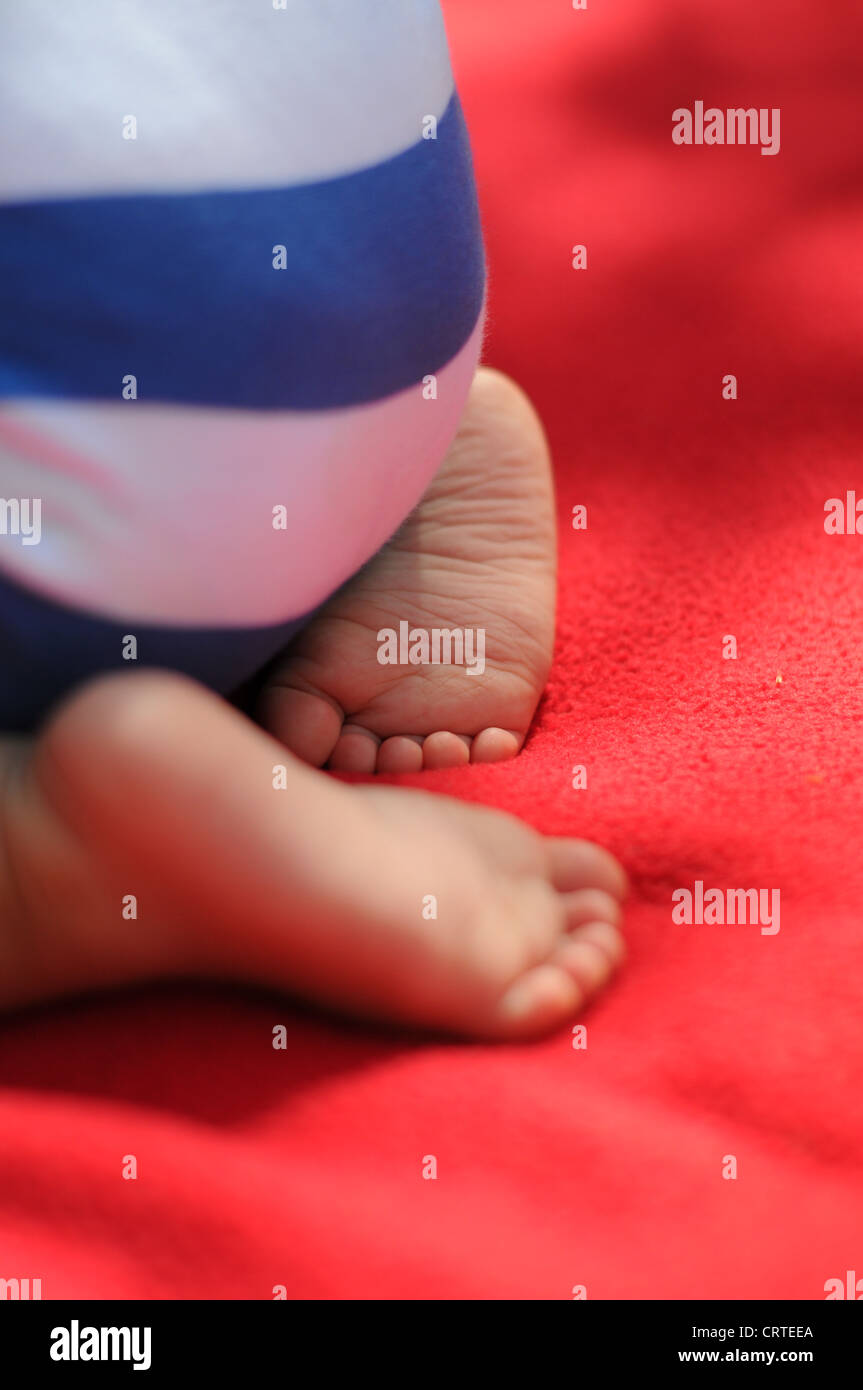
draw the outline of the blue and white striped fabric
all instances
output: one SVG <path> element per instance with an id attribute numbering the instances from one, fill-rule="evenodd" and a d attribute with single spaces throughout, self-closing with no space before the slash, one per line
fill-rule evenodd
<path id="1" fill-rule="evenodd" d="M 139 661 L 182 669 L 221 690 L 230 690 L 270 657 L 313 610 L 380 547 L 426 489 L 455 431 L 481 347 L 485 270 L 469 147 L 436 0 L 34 0 L 0 18 L 0 478 L 0 728 L 30 728 L 61 693 L 93 672 L 123 666 L 124 636 L 136 636 Z M 42 509 L 38 544 L 14 522 L 35 512 Z"/>

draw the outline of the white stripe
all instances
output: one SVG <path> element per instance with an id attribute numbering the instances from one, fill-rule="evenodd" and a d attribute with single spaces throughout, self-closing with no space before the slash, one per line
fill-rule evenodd
<path id="1" fill-rule="evenodd" d="M 269 188 L 322 179 L 362 169 L 403 151 L 422 137 L 422 119 L 443 114 L 454 88 L 439 0 L 287 0 L 287 10 L 272 9 L 272 0 L 14 0 L 0 18 L 0 202 L 104 194 Z M 137 139 L 122 137 L 126 116 L 136 117 Z"/>
<path id="2" fill-rule="evenodd" d="M 422 496 L 454 436 L 480 352 L 482 315 L 466 345 L 437 375 L 437 400 L 425 400 L 420 384 L 373 404 L 331 411 L 259 413 L 131 402 L 93 403 L 36 399 L 6 402 L 0 412 L 0 498 L 41 498 L 41 541 L 27 546 L 15 535 L 0 536 L 0 568 L 24 586 L 91 613 L 170 625 L 266 625 L 304 614 L 320 602 L 373 555 Z M 287 507 L 287 530 L 273 530 L 273 507 Z"/>

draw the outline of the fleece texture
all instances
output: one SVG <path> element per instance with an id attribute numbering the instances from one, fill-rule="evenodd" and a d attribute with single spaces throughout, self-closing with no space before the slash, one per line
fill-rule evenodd
<path id="1" fill-rule="evenodd" d="M 545 831 L 592 836 L 618 853 L 633 877 L 627 970 L 585 1018 L 587 1047 L 574 1047 L 569 1027 L 530 1047 L 445 1044 L 336 1023 L 275 998 L 218 990 L 149 991 L 42 1011 L 4 1024 L 0 1105 L 0 1277 L 42 1278 L 44 1297 L 272 1298 L 276 1285 L 298 1298 L 573 1298 L 741 1298 L 824 1299 L 826 1281 L 863 1269 L 862 1003 L 863 535 L 826 533 L 824 503 L 863 490 L 863 223 L 859 105 L 861 23 L 857 6 L 818 7 L 795 0 L 732 0 L 720 7 L 674 0 L 532 5 L 522 0 L 454 0 L 445 6 L 456 74 L 471 134 L 491 273 L 488 360 L 521 380 L 543 416 L 555 457 L 561 526 L 560 634 L 552 679 L 525 750 L 514 764 L 423 776 L 423 785 L 515 812 Z M 781 149 L 673 144 L 671 113 L 696 103 L 781 110 Z M 707 887 L 781 890 L 781 927 L 674 923 L 671 894 L 698 881 Z M 137 1156 L 137 1181 L 122 1180 L 124 1155 Z M 587 247 L 587 269 L 572 269 L 573 246 Z M 272 1049 L 275 1025 L 287 1027 L 287 1049 Z M 573 507 L 586 507 L 587 529 L 572 529 Z M 726 376 L 737 377 L 737 399 L 722 398 Z"/>

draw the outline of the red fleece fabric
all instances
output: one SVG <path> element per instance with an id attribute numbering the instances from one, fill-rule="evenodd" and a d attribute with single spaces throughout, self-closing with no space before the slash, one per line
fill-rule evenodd
<path id="1" fill-rule="evenodd" d="M 863 225 L 859 5 L 737 0 L 718 6 L 684 0 L 590 0 L 587 11 L 523 0 L 453 0 L 445 6 L 456 72 L 471 131 L 491 270 L 489 361 L 519 378 L 543 415 L 556 461 L 561 525 L 560 621 L 556 665 L 527 747 L 514 764 L 424 776 L 424 785 L 516 812 L 544 831 L 592 836 L 619 854 L 633 876 L 627 970 L 586 1017 L 587 1049 L 574 1049 L 569 1028 L 530 1047 L 440 1044 L 332 1022 L 276 998 L 216 990 L 149 991 L 46 1010 L 4 1025 L 0 1106 L 0 1277 L 42 1278 L 44 1297 L 272 1298 L 274 1285 L 302 1298 L 572 1298 L 729 1298 L 823 1299 L 825 1282 L 863 1268 L 861 1004 L 863 535 L 827 535 L 824 502 L 863 489 Z M 674 145 L 671 112 L 696 103 L 781 109 L 781 148 Z M 699 880 L 707 887 L 780 889 L 781 926 L 674 924 L 671 894 Z M 138 1180 L 122 1180 L 124 1155 L 137 1156 Z M 587 270 L 570 268 L 575 244 L 587 246 Z M 287 1050 L 272 1049 L 273 1025 L 287 1026 Z M 738 399 L 722 399 L 725 375 L 737 376 Z M 587 529 L 572 529 L 574 506 L 587 507 Z M 437 1158 L 437 1180 L 422 1178 L 427 1155 Z M 586 768 L 587 788 L 573 789 L 574 767 Z"/>

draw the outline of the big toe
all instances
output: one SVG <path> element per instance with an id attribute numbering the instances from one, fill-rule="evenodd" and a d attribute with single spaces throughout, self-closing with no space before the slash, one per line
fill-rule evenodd
<path id="1" fill-rule="evenodd" d="M 541 1035 L 577 1016 L 607 984 L 626 954 L 622 934 L 606 920 L 579 927 L 561 937 L 548 960 L 531 967 L 506 990 L 496 1007 L 492 1029 L 502 1038 L 521 1038 Z"/>
<path id="2" fill-rule="evenodd" d="M 259 699 L 256 715 L 261 725 L 297 757 L 311 766 L 322 767 L 327 763 L 340 741 L 345 715 L 335 700 L 309 685 L 289 680 L 289 667 L 282 672 L 277 670 L 269 679 Z M 375 759 L 373 754 L 370 766 L 346 766 L 341 770 L 354 771 L 374 770 Z"/>

